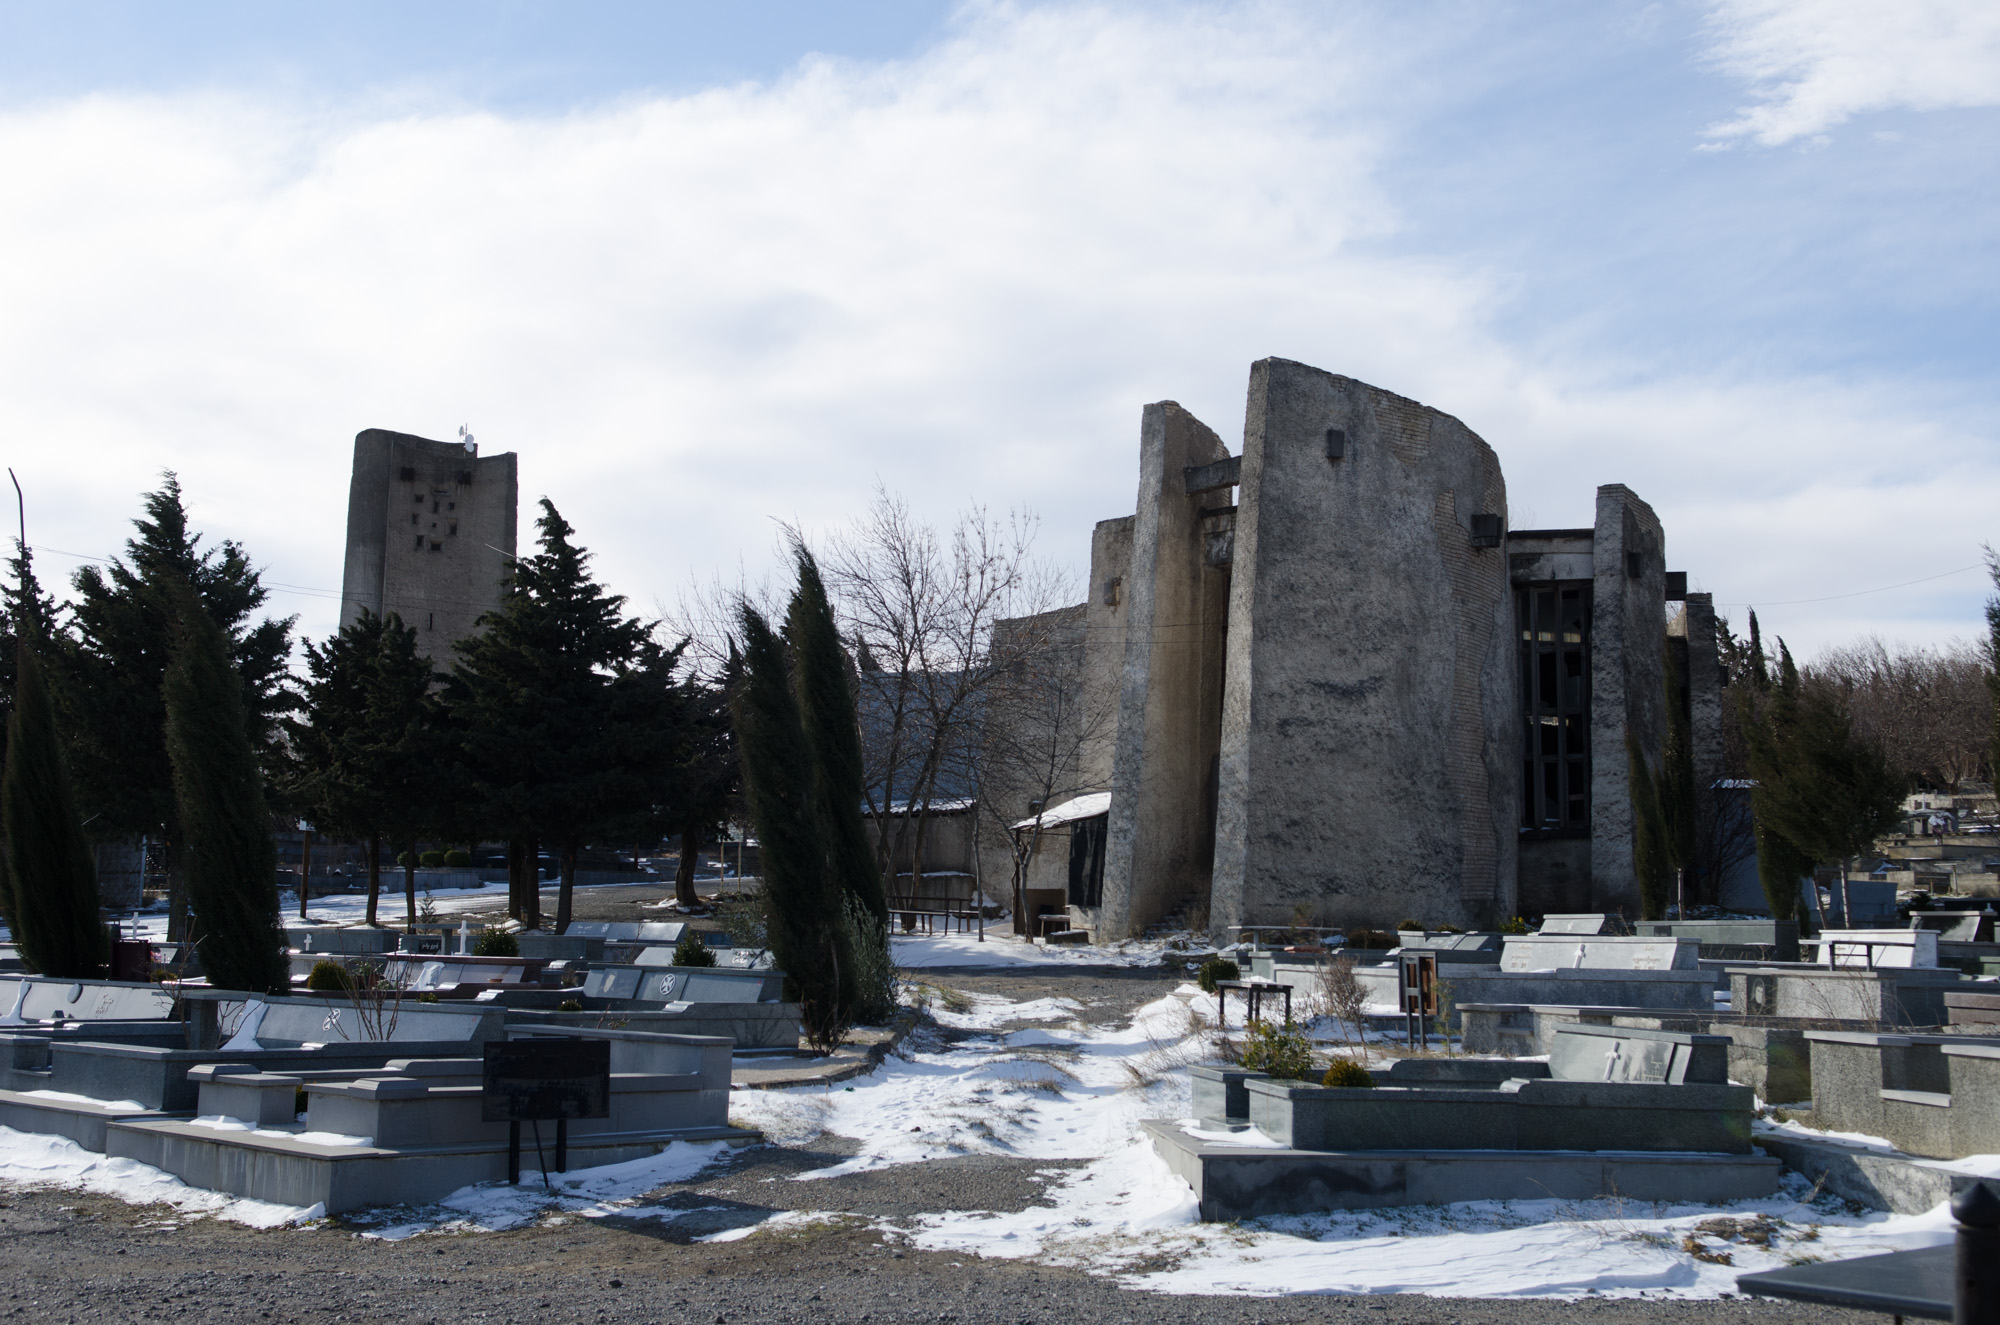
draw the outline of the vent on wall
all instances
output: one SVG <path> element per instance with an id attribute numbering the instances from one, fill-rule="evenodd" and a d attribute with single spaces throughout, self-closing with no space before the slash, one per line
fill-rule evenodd
<path id="1" fill-rule="evenodd" d="M 1501 544 L 1503 532 L 1503 519 L 1498 513 L 1475 513 L 1470 518 L 1471 547 L 1480 548 L 1495 548 Z"/>
<path id="2" fill-rule="evenodd" d="M 1626 555 L 1627 573 L 1629 578 L 1637 579 L 1642 577 L 1645 572 L 1645 559 L 1642 553 L 1630 550 Z"/>
<path id="3" fill-rule="evenodd" d="M 456 480 L 459 485 L 469 485 L 473 480 L 473 471 L 469 470 L 461 470 L 456 472 Z"/>
<path id="4" fill-rule="evenodd" d="M 1664 574 L 1665 591 L 1664 595 L 1665 601 L 1686 601 L 1688 590 L 1686 572 L 1669 571 Z"/>
<path id="5" fill-rule="evenodd" d="M 416 472 L 414 467 L 410 466 L 404 466 L 400 468 L 399 477 L 401 481 L 414 481 L 416 477 Z"/>

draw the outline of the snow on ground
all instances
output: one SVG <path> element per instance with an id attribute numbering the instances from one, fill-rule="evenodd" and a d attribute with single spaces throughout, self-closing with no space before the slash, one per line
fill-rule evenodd
<path id="1" fill-rule="evenodd" d="M 1028 942 L 997 923 L 989 925 L 983 942 L 977 932 L 967 933 L 892 935 L 892 955 L 897 966 L 907 969 L 948 967 L 1029 965 L 1146 967 L 1157 966 L 1172 953 L 1166 940 L 1132 940 L 1106 945 L 1056 945 Z"/>
<path id="2" fill-rule="evenodd" d="M 1189 1109 L 1189 1082 L 1181 1067 L 1192 1061 L 1190 999 L 1203 997 L 1191 984 L 1138 1010 L 1128 1026 L 1087 1031 L 1079 1028 L 1026 1029 L 953 1044 L 913 1040 L 873 1072 L 841 1087 L 743 1092 L 732 1097 L 732 1121 L 761 1129 L 778 1142 L 806 1141 L 826 1131 L 860 1142 L 856 1157 L 810 1176 L 830 1176 L 937 1157 L 982 1153 L 1038 1158 L 1095 1158 L 1125 1147 L 1144 1118 L 1183 1116 Z M 970 1022 L 995 1021 L 994 1000 L 978 999 L 969 1013 L 947 1014 Z M 1035 1019 L 1067 1014 L 1066 1000 L 1038 1000 L 1028 1009 Z"/>
<path id="3" fill-rule="evenodd" d="M 734 1119 L 792 1144 L 829 1132 L 859 1143 L 857 1156 L 798 1181 L 954 1155 L 981 1154 L 1091 1161 L 1062 1173 L 1043 1204 L 1018 1213 L 951 1212 L 877 1224 L 924 1249 L 1000 1258 L 1030 1258 L 1116 1276 L 1129 1287 L 1174 1293 L 1278 1294 L 1415 1292 L 1441 1296 L 1629 1296 L 1712 1297 L 1735 1292 L 1735 1275 L 1810 1258 L 1841 1258 L 1948 1242 L 1952 1223 L 1942 1207 L 1923 1216 L 1854 1215 L 1794 1177 L 1771 1199 L 1710 1206 L 1652 1204 L 1618 1200 L 1489 1202 L 1201 1224 L 1190 1188 L 1171 1173 L 1138 1132 L 1141 1118 L 1182 1118 L 1188 1113 L 1187 1065 L 1211 1056 L 1196 1014 L 1208 1001 L 1190 984 L 1139 1010 L 1128 1028 L 1088 1030 L 1076 1025 L 1000 1030 L 1024 1021 L 1060 1022 L 1074 1005 L 1048 998 L 1017 1004 L 986 995 L 934 1013 L 943 1025 L 990 1034 L 953 1044 L 914 1041 L 868 1076 L 843 1087 L 741 1093 L 731 1102 Z"/>
<path id="4" fill-rule="evenodd" d="M 1944 1206 L 1918 1217 L 1858 1216 L 1805 1200 L 1813 1193 L 1795 1174 L 1774 1198 L 1715 1206 L 1667 1205 L 1614 1200 L 1485 1202 L 1258 1219 L 1230 1225 L 1196 1223 L 1193 1193 L 1138 1139 L 1120 1151 L 1070 1174 L 1048 1194 L 1055 1205 L 1011 1214 L 955 1213 L 923 1217 L 908 1238 L 917 1248 L 1000 1258 L 1028 1258 L 1114 1275 L 1128 1287 L 1164 1292 L 1244 1295 L 1413 1293 L 1450 1297 L 1655 1296 L 1706 1299 L 1736 1292 L 1735 1275 L 1805 1259 L 1837 1259 L 1949 1242 L 1953 1225 Z"/>
<path id="5" fill-rule="evenodd" d="M 86 1150 L 67 1138 L 0 1128 L 0 1183 L 10 1187 L 73 1189 L 111 1196 L 137 1206 L 165 1204 L 188 1216 L 212 1216 L 262 1228 L 314 1220 L 324 1214 L 322 1206 L 296 1207 L 240 1198 L 188 1186 L 177 1178 L 134 1160 L 110 1157 Z"/>
<path id="6" fill-rule="evenodd" d="M 621 1163 L 546 1175 L 549 1187 L 544 1187 L 542 1174 L 524 1166 L 520 1184 L 484 1183 L 461 1188 L 434 1205 L 414 1213 L 402 1208 L 392 1212 L 398 1222 L 369 1230 L 366 1236 L 397 1240 L 424 1233 L 471 1233 L 503 1230 L 542 1220 L 573 1218 L 601 1218 L 612 1215 L 671 1219 L 693 1212 L 689 1208 L 645 1205 L 645 1195 L 667 1184 L 690 1180 L 729 1151 L 727 1143 L 674 1142 L 659 1154 Z M 534 1156 L 524 1136 L 524 1161 Z M 366 1215 L 352 1222 L 367 1223 Z"/>

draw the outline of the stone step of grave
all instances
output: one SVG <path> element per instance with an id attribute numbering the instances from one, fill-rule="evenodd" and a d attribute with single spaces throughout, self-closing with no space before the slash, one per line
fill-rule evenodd
<path id="1" fill-rule="evenodd" d="M 1904 1215 L 1926 1214 L 1980 1178 L 1949 1161 L 1928 1159 L 1858 1143 L 1801 1136 L 1793 1132 L 1764 1129 L 1753 1136 L 1758 1148 L 1829 1192 L 1864 1207 Z"/>
<path id="2" fill-rule="evenodd" d="M 104 1153 L 107 1128 L 113 1122 L 135 1119 L 159 1119 L 167 1115 L 141 1106 L 135 1101 L 101 1101 L 50 1091 L 0 1090 L 0 1125 L 16 1131 L 66 1137 L 87 1150 Z"/>
<path id="3" fill-rule="evenodd" d="M 1177 1121 L 1149 1120 L 1141 1125 L 1157 1154 L 1193 1189 L 1203 1221 L 1227 1221 L 1273 1215 L 1494 1200 L 1618 1198 L 1628 1200 L 1710 1204 L 1765 1197 L 1776 1192 L 1784 1165 L 1779 1160 L 1762 1155 L 1607 1152 L 1511 1152 L 1427 1150 L 1378 1151 L 1307 1151 L 1194 1137 Z"/>

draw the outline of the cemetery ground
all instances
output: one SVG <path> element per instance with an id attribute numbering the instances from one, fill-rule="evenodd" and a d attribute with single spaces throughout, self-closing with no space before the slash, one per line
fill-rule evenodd
<path id="1" fill-rule="evenodd" d="M 1190 1113 L 1186 1065 L 1212 1056 L 1212 999 L 1194 989 L 1185 963 L 1156 943 L 1089 952 L 1038 949 L 996 934 L 985 945 L 960 937 L 897 942 L 925 1017 L 879 1068 L 845 1083 L 731 1093 L 731 1120 L 764 1131 L 768 1144 L 743 1150 L 679 1143 L 655 1158 L 559 1176 L 545 1195 L 528 1162 L 523 1185 L 468 1188 L 437 1204 L 332 1217 L 197 1192 L 151 1169 L 82 1152 L 54 1138 L 0 1138 L 0 1319 L 73 1320 L 1025 1321 L 1403 1319 L 1415 1321 L 1840 1320 L 1840 1313 L 1734 1296 L 1738 1272 L 1938 1243 L 1950 1235 L 1945 1217 L 1865 1215 L 1792 1179 L 1776 1197 L 1719 1207 L 1523 1200 L 1199 1224 L 1189 1190 L 1152 1155 L 1137 1122 Z M 658 887 L 579 892 L 579 919 L 661 918 Z"/>

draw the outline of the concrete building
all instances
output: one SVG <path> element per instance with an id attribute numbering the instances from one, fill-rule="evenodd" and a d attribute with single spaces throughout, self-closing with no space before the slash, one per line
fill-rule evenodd
<path id="1" fill-rule="evenodd" d="M 1587 528 L 1509 530 L 1505 483 L 1494 451 L 1459 420 L 1387 391 L 1300 364 L 1271 358 L 1252 365 L 1242 454 L 1174 402 L 1147 405 L 1142 417 L 1136 514 L 1097 525 L 1080 658 L 1082 709 L 1102 705 L 1115 734 L 1070 797 L 1110 793 L 1100 818 L 1042 807 L 1059 821 L 1025 871 L 1044 890 L 1067 872 L 1070 921 L 1107 939 L 1129 935 L 1183 907 L 1218 927 L 1241 924 L 1490 924 L 1516 914 L 1604 909 L 1638 915 L 1627 736 L 1657 762 L 1666 725 L 1666 655 L 1676 649 L 1700 769 L 1719 767 L 1720 716 L 1713 609 L 1703 595 L 1687 602 L 1670 647 L 1668 599 L 1687 599 L 1684 576 L 1667 572 L 1661 522 L 1638 495 L 1615 483 L 1598 488 Z M 984 867 L 991 880 L 1012 864 L 996 854 Z"/>
<path id="2" fill-rule="evenodd" d="M 473 633 L 480 616 L 496 607 L 516 550 L 517 465 L 514 453 L 479 458 L 472 438 L 447 443 L 380 429 L 367 429 L 356 435 L 350 491 L 341 619 L 343 627 L 358 619 L 364 609 L 383 616 L 393 612 L 418 633 L 419 648 L 441 665 L 449 664 L 453 643 Z"/>

